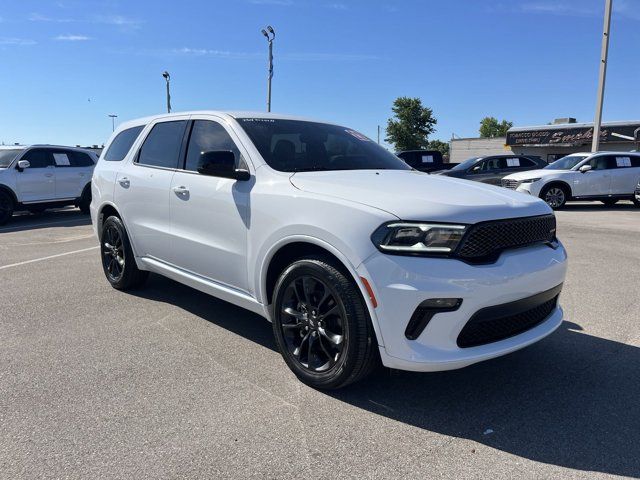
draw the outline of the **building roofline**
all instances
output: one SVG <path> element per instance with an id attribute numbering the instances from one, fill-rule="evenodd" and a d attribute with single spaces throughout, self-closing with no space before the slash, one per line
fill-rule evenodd
<path id="1" fill-rule="evenodd" d="M 508 130 L 508 133 L 514 132 L 536 130 L 554 130 L 558 129 L 561 130 L 569 128 L 585 128 L 594 126 L 593 122 L 584 122 L 582 123 L 569 123 L 563 124 L 541 125 L 533 126 L 513 127 Z M 640 126 L 640 120 L 633 121 L 624 121 L 606 122 L 602 123 L 601 128 L 621 126 L 627 126 L 636 125 Z"/>

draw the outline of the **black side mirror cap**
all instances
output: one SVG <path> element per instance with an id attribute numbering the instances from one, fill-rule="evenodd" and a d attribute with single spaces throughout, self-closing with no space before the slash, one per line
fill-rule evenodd
<path id="1" fill-rule="evenodd" d="M 235 155 L 232 151 L 209 151 L 201 153 L 198 166 L 198 173 L 205 175 L 233 179 L 241 181 L 245 181 L 250 179 L 250 172 L 245 169 L 237 169 L 235 166 L 236 162 Z"/>

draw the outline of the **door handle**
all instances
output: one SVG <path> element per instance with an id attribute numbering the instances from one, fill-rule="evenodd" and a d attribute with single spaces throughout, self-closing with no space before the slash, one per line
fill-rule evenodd
<path id="1" fill-rule="evenodd" d="M 178 195 L 185 195 L 189 193 L 189 189 L 187 187 L 183 186 L 176 186 L 178 187 L 173 187 L 173 191 Z"/>
<path id="2" fill-rule="evenodd" d="M 45 173 L 45 177 L 53 177 L 53 173 Z"/>
<path id="3" fill-rule="evenodd" d="M 130 184 L 130 180 L 126 177 L 124 177 L 120 179 L 119 178 L 118 183 L 124 188 L 129 188 Z"/>

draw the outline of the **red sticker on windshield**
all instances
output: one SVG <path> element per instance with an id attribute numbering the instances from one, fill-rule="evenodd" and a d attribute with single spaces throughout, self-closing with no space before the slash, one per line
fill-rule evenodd
<path id="1" fill-rule="evenodd" d="M 362 141 L 371 141 L 369 138 L 358 132 L 353 130 L 347 129 L 345 129 L 345 132 L 349 134 Z"/>

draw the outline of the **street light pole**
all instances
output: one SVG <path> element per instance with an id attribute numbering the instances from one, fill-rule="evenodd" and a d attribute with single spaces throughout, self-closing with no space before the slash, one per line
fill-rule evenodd
<path id="1" fill-rule="evenodd" d="M 273 73 L 273 43 L 275 36 L 275 31 L 270 25 L 260 31 L 264 35 L 268 42 L 268 71 L 267 94 L 267 112 L 271 112 L 271 88 Z"/>
<path id="2" fill-rule="evenodd" d="M 599 81 L 595 116 L 594 121 L 594 128 L 592 144 L 592 152 L 596 152 L 599 150 L 600 134 L 605 85 L 607 64 L 609 43 L 612 6 L 613 0 L 605 0 L 605 7 L 601 59 L 599 74 Z"/>
<path id="3" fill-rule="evenodd" d="M 170 75 L 168 71 L 164 71 L 162 75 L 165 78 L 166 82 L 166 92 L 167 112 L 171 113 L 170 91 Z"/>
<path id="4" fill-rule="evenodd" d="M 117 114 L 109 114 L 108 117 L 110 117 L 112 120 L 112 133 L 115 129 L 115 118 L 119 117 L 118 116 Z"/>

